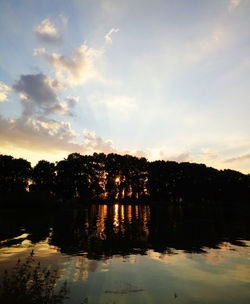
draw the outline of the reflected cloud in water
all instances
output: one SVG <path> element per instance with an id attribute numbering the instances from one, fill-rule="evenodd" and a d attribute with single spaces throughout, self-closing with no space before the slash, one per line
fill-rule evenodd
<path id="1" fill-rule="evenodd" d="M 117 204 L 96 204 L 77 210 L 59 210 L 53 214 L 41 214 L 36 217 L 29 214 L 22 214 L 0 215 L 0 270 L 12 268 L 15 264 L 18 258 L 25 259 L 33 248 L 36 257 L 44 267 L 52 265 L 58 267 L 60 276 L 58 284 L 66 279 L 70 284 L 74 301 L 69 303 L 80 303 L 83 295 L 97 303 L 106 303 L 111 300 L 117 303 L 130 297 L 136 303 L 155 303 L 170 302 L 177 298 L 182 303 L 211 303 L 216 301 L 220 303 L 232 303 L 238 299 L 238 303 L 247 303 L 248 294 L 246 284 L 250 283 L 249 229 L 250 223 L 247 216 L 243 217 L 236 214 L 226 214 L 207 209 L 192 211 L 181 208 L 170 208 L 154 207 L 147 205 Z M 231 302 L 221 296 L 225 290 L 229 290 Z M 130 290 L 140 290 L 140 292 L 126 292 Z M 128 284 L 135 287 L 129 289 Z"/>

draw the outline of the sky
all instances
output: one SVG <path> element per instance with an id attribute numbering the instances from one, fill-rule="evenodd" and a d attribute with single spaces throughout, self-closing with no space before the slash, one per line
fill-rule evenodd
<path id="1" fill-rule="evenodd" d="M 153 160 L 159 159 L 202 163 L 220 169 L 228 168 L 250 174 L 250 0 L 113 0 L 43 0 L 39 1 L 23 0 L 0 0 L 0 153 L 24 158 L 35 164 L 42 159 L 53 161 L 61 160 L 71 153 L 91 154 L 95 152 L 129 154 Z"/>

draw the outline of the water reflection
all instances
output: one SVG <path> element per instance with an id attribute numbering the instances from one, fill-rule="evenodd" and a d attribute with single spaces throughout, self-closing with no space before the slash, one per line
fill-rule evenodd
<path id="1" fill-rule="evenodd" d="M 116 204 L 114 206 L 114 217 L 113 215 L 114 221 L 113 219 L 114 232 L 117 233 L 119 232 L 119 206 L 120 205 Z"/>
<path id="2" fill-rule="evenodd" d="M 0 220 L 0 247 L 18 246 L 25 240 L 34 244 L 48 239 L 48 244 L 56 247 L 63 253 L 71 255 L 83 254 L 92 259 L 104 259 L 117 254 L 124 256 L 135 253 L 146 254 L 147 250 L 153 250 L 157 252 L 170 254 L 175 250 L 183 250 L 187 252 L 205 252 L 207 248 L 217 248 L 225 241 L 237 245 L 244 245 L 240 239 L 249 240 L 250 232 L 250 222 L 247 214 L 237 216 L 236 212 L 225 214 L 213 209 L 191 210 L 180 208 L 168 208 L 154 207 L 147 205 L 124 205 L 116 204 L 112 205 L 95 204 L 79 210 L 60 210 L 54 214 L 41 214 L 37 217 L 29 214 L 18 215 L 12 214 L 10 218 L 4 214 Z"/>
<path id="3" fill-rule="evenodd" d="M 97 218 L 96 223 L 97 231 L 96 233 L 98 238 L 102 240 L 104 240 L 106 239 L 105 228 L 105 223 L 107 216 L 107 205 L 101 205 L 97 206 Z"/>
<path id="4" fill-rule="evenodd" d="M 4 214 L 0 215 L 0 271 L 13 267 L 18 258 L 25 258 L 33 248 L 43 266 L 58 265 L 60 272 L 60 281 L 65 279 L 69 281 L 72 296 L 67 303 L 80 303 L 87 297 L 90 303 L 171 303 L 175 300 L 182 303 L 249 303 L 250 265 L 249 249 L 250 241 L 250 223 L 248 213 L 226 212 L 213 209 L 192 210 L 179 207 L 173 208 L 152 207 L 148 205 L 94 204 L 79 210 L 59 210 L 53 214 Z M 230 293 L 230 297 L 223 297 L 223 293 Z"/>

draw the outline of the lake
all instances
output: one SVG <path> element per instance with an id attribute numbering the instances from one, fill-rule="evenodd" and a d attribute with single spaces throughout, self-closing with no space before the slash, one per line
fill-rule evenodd
<path id="1" fill-rule="evenodd" d="M 188 209 L 181 206 L 175 207 L 171 206 L 167 207 L 142 204 L 138 205 L 132 204 L 92 204 L 77 210 L 65 209 L 53 211 L 13 212 L 0 212 L 0 271 L 12 268 L 20 257 L 23 261 L 34 249 L 36 259 L 45 267 L 56 266 L 59 272 L 58 287 L 67 279 L 69 290 L 69 298 L 64 303 L 115 304 L 129 303 L 133 304 L 160 303 L 203 303 L 250 304 L 250 221 L 248 212 L 228 212 L 215 208 Z"/>

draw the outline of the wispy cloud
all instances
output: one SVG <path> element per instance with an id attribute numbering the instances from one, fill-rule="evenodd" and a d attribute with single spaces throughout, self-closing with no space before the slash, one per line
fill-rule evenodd
<path id="1" fill-rule="evenodd" d="M 109 95 L 111 96 L 105 96 L 97 95 L 93 94 L 88 97 L 88 99 L 90 106 L 96 110 L 101 109 L 101 107 L 104 107 L 109 110 L 114 114 L 121 113 L 125 115 L 136 109 L 136 99 L 132 97 L 126 96 L 115 96 Z"/>
<path id="2" fill-rule="evenodd" d="M 244 154 L 242 154 L 238 156 L 230 158 L 224 161 L 227 163 L 230 163 L 235 162 L 249 160 L 250 158 L 250 152 Z"/>
<path id="3" fill-rule="evenodd" d="M 117 28 L 113 28 L 105 35 L 104 39 L 105 37 L 105 42 L 111 44 L 112 44 L 112 40 L 111 36 L 114 32 L 115 33 L 119 32 L 119 29 Z"/>
<path id="4" fill-rule="evenodd" d="M 44 48 L 36 48 L 37 49 L 34 49 L 33 54 L 34 56 L 43 55 L 41 54 L 46 54 L 46 49 Z"/>
<path id="5" fill-rule="evenodd" d="M 228 6 L 228 10 L 231 12 L 235 9 L 241 4 L 241 0 L 230 0 Z"/>
<path id="6" fill-rule="evenodd" d="M 159 148 L 151 149 L 149 148 L 146 150 L 147 154 L 147 158 L 149 158 L 151 160 L 161 160 L 170 161 L 183 162 L 192 161 L 192 156 L 190 152 L 188 151 L 179 152 L 177 151 L 173 151 L 173 148 L 169 147 L 161 147 L 163 148 Z"/>
<path id="7" fill-rule="evenodd" d="M 0 102 L 4 102 L 8 100 L 8 94 L 11 90 L 11 88 L 2 82 L 0 80 Z"/>

